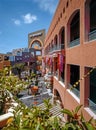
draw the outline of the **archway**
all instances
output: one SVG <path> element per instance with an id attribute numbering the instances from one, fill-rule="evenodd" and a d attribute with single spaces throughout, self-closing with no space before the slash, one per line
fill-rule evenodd
<path id="1" fill-rule="evenodd" d="M 60 105 L 61 108 L 64 108 L 62 100 L 60 95 L 57 89 L 54 89 L 54 102 Z"/>

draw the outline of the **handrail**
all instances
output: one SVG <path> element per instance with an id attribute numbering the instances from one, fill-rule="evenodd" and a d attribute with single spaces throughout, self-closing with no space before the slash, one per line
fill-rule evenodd
<path id="1" fill-rule="evenodd" d="M 90 99 L 88 97 L 89 103 L 90 110 L 91 108 L 93 112 L 96 113 L 96 103 L 95 103 Z"/>
<path id="2" fill-rule="evenodd" d="M 92 31 L 89 33 L 89 40 L 93 40 L 96 39 L 96 30 Z"/>
<path id="3" fill-rule="evenodd" d="M 80 44 L 80 38 L 79 38 L 77 39 L 76 39 L 72 41 L 71 40 L 68 47 L 72 47 Z"/>

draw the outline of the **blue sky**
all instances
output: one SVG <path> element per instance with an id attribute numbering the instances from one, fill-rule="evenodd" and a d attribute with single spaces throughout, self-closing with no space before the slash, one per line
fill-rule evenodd
<path id="1" fill-rule="evenodd" d="M 28 47 L 28 33 L 30 33 L 39 30 L 44 29 L 48 30 L 48 29 L 56 8 L 59 0 L 0 0 L 0 53 L 4 53 L 12 51 L 13 49 L 22 48 Z"/>

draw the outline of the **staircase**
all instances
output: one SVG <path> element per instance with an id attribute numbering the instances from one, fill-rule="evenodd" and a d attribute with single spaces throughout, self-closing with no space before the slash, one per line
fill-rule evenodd
<path id="1" fill-rule="evenodd" d="M 65 120 L 64 116 L 61 112 L 62 109 L 61 109 L 60 105 L 53 104 L 51 100 L 50 101 L 51 105 L 52 103 L 52 108 L 50 110 L 50 114 L 51 112 L 53 116 L 58 116 L 64 124 Z M 39 105 L 38 105 L 42 110 L 46 109 L 45 104 L 43 103 Z"/>

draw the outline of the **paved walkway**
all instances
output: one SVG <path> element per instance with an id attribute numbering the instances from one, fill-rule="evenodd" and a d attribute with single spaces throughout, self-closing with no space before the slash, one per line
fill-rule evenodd
<path id="1" fill-rule="evenodd" d="M 52 96 L 52 94 L 50 90 L 48 89 L 46 89 L 46 87 L 44 83 L 44 78 L 40 77 L 42 78 L 39 78 L 39 83 L 38 84 L 39 88 L 38 92 L 35 96 L 33 95 L 32 94 L 31 89 L 27 89 L 20 92 L 19 94 L 19 98 L 26 106 L 31 107 L 34 105 L 38 105 L 44 102 L 42 101 L 45 99 L 51 98 Z"/>
<path id="2" fill-rule="evenodd" d="M 43 93 L 42 95 L 30 96 L 20 98 L 20 99 L 23 103 L 29 107 L 31 107 L 35 105 L 38 105 L 44 102 L 42 101 L 45 99 L 52 98 L 47 94 L 49 93 Z"/>

